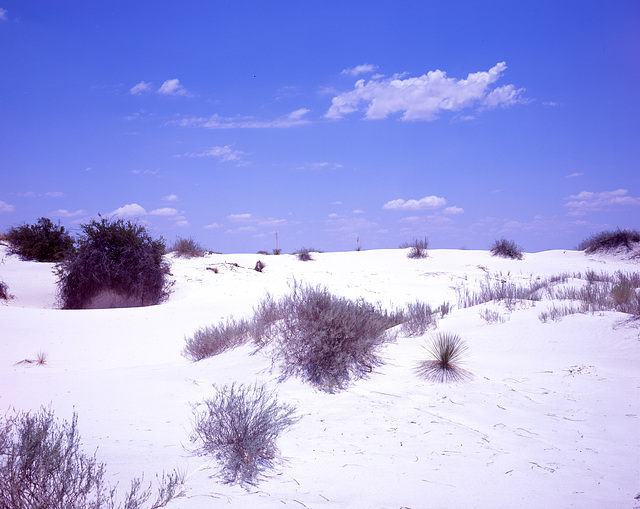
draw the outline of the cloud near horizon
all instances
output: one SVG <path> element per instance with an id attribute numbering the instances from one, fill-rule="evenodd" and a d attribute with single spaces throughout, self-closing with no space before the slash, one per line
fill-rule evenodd
<path id="1" fill-rule="evenodd" d="M 135 203 L 131 204 L 127 204 L 113 211 L 110 215 L 115 216 L 121 218 L 131 218 L 136 217 L 148 215 L 147 214 L 146 210 L 141 206 Z"/>
<path id="2" fill-rule="evenodd" d="M 585 215 L 588 213 L 601 210 L 604 208 L 615 206 L 640 206 L 640 197 L 634 197 L 628 196 L 628 189 L 618 189 L 613 191 L 597 192 L 583 191 L 576 195 L 571 195 L 565 199 L 570 200 L 564 205 L 570 208 L 569 215 L 576 216 Z"/>
<path id="3" fill-rule="evenodd" d="M 390 78 L 375 77 L 368 81 L 362 79 L 357 81 L 353 90 L 339 94 L 332 99 L 332 104 L 324 117 L 336 120 L 364 108 L 366 120 L 384 119 L 393 114 L 402 112 L 401 121 L 434 121 L 442 111 L 458 111 L 463 109 L 476 107 L 481 110 L 499 107 L 507 107 L 525 100 L 521 98 L 524 88 L 516 89 L 514 85 L 506 85 L 490 90 L 490 86 L 500 78 L 507 67 L 505 62 L 500 62 L 487 71 L 471 73 L 464 79 L 448 78 L 446 72 L 440 70 L 430 71 L 422 76 L 403 79 L 404 75 L 397 74 Z"/>
<path id="4" fill-rule="evenodd" d="M 305 108 L 300 108 L 286 115 L 273 120 L 257 120 L 251 117 L 237 117 L 233 118 L 220 116 L 215 114 L 208 118 L 202 117 L 191 117 L 180 120 L 167 122 L 171 124 L 176 124 L 183 127 L 201 127 L 209 129 L 250 129 L 273 128 L 285 128 L 303 125 L 311 123 L 308 119 L 303 118 L 311 111 Z"/>
<path id="5" fill-rule="evenodd" d="M 447 203 L 444 198 L 431 195 L 418 200 L 414 199 L 405 200 L 403 199 L 398 199 L 387 202 L 382 208 L 386 210 L 416 210 L 433 209 L 443 207 Z"/>

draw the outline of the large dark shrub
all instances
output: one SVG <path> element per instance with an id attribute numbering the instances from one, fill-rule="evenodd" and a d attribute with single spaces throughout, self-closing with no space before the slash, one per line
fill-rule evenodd
<path id="1" fill-rule="evenodd" d="M 491 247 L 490 251 L 493 256 L 497 256 L 505 258 L 521 260 L 523 256 L 522 248 L 512 241 L 503 238 L 499 240 L 495 240 Z"/>
<path id="2" fill-rule="evenodd" d="M 95 455 L 89 456 L 81 452 L 76 413 L 70 423 L 58 421 L 51 410 L 43 408 L 37 413 L 15 413 L 0 420 L 0 507 L 10 509 L 85 509 L 114 508 L 141 509 L 151 496 L 151 487 L 143 490 L 141 478 L 132 479 L 130 491 L 126 494 L 124 504 L 117 504 L 116 488 L 112 488 L 104 481 L 105 465 L 98 462 Z M 180 495 L 179 489 L 182 482 L 177 472 L 161 478 L 156 501 L 150 505 L 151 509 L 163 507 L 172 499 Z"/>
<path id="3" fill-rule="evenodd" d="M 63 226 L 53 224 L 49 218 L 41 217 L 35 224 L 12 227 L 7 231 L 5 237 L 12 252 L 27 260 L 33 260 L 41 262 L 54 262 L 62 260 L 73 250 L 74 241 L 70 235 Z"/>
<path id="4" fill-rule="evenodd" d="M 227 483 L 256 483 L 261 473 L 267 468 L 272 468 L 277 454 L 276 440 L 285 429 L 299 420 L 295 415 L 295 407 L 278 403 L 276 396 L 267 390 L 265 386 L 256 384 L 248 386 L 234 384 L 215 389 L 214 397 L 204 401 L 204 409 L 195 408 L 193 425 L 192 442 L 199 444 L 198 452 L 215 455 L 221 463 L 221 474 Z"/>
<path id="5" fill-rule="evenodd" d="M 588 253 L 601 252 L 605 252 L 623 247 L 630 251 L 635 243 L 640 243 L 640 232 L 637 230 L 618 229 L 616 230 L 603 231 L 592 235 L 584 240 L 578 245 L 577 249 Z"/>
<path id="6" fill-rule="evenodd" d="M 163 239 L 154 240 L 148 234 L 145 227 L 129 221 L 102 218 L 81 226 L 82 232 L 77 244 L 77 249 L 73 255 L 65 259 L 60 266 L 58 296 L 62 308 L 70 309 L 144 306 L 156 304 L 168 296 L 169 286 L 167 278 L 169 268 L 163 257 L 165 246 Z"/>

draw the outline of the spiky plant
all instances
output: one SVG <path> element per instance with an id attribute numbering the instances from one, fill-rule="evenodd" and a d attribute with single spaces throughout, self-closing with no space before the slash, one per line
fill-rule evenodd
<path id="1" fill-rule="evenodd" d="M 460 367 L 459 363 L 464 360 L 468 347 L 463 339 L 458 334 L 447 332 L 440 332 L 432 338 L 430 343 L 425 348 L 429 354 L 430 359 L 420 361 L 415 370 L 419 377 L 432 382 L 458 382 L 471 378 L 471 373 Z"/>

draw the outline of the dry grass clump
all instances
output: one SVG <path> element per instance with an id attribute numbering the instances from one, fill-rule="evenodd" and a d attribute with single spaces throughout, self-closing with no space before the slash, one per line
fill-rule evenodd
<path id="1" fill-rule="evenodd" d="M 214 356 L 245 343 L 251 338 L 251 325 L 249 321 L 245 320 L 236 320 L 230 317 L 226 322 L 222 322 L 214 326 L 204 327 L 197 330 L 191 338 L 185 338 L 186 345 L 183 351 L 183 355 L 193 362 Z"/>
<path id="2" fill-rule="evenodd" d="M 411 242 L 407 242 L 400 244 L 399 249 L 409 249 L 409 251 L 406 256 L 411 259 L 419 259 L 428 257 L 427 250 L 429 244 L 428 237 L 422 238 L 414 238 Z"/>
<path id="3" fill-rule="evenodd" d="M 277 453 L 276 440 L 285 430 L 299 420 L 295 415 L 295 407 L 279 403 L 274 393 L 268 391 L 265 385 L 246 385 L 234 383 L 215 389 L 215 394 L 194 409 L 194 419 L 191 440 L 199 445 L 196 452 L 215 455 L 221 464 L 220 474 L 227 483 L 255 484 L 266 469 L 273 468 Z"/>
<path id="4" fill-rule="evenodd" d="M 430 358 L 419 362 L 415 370 L 419 377 L 429 381 L 442 383 L 451 382 L 459 382 L 470 378 L 471 374 L 460 366 L 460 362 L 464 360 L 468 347 L 462 338 L 455 333 L 441 332 L 433 337 L 426 348 Z"/>
<path id="5" fill-rule="evenodd" d="M 118 503 L 116 487 L 111 487 L 105 480 L 105 464 L 97 462 L 95 452 L 91 457 L 80 450 L 80 438 L 77 426 L 77 414 L 73 414 L 72 423 L 57 421 L 52 410 L 42 407 L 38 413 L 13 412 L 0 419 L 0 507 L 15 509 L 45 508 L 50 509 L 84 509 L 91 508 L 156 509 L 166 506 L 172 499 L 181 495 L 181 476 L 175 472 L 159 479 L 158 493 L 154 502 L 146 505 L 151 498 L 151 485 L 145 490 L 139 477 L 131 480 L 131 487 L 124 497 L 124 503 Z"/>
<path id="6" fill-rule="evenodd" d="M 74 253 L 63 260 L 59 266 L 58 299 L 63 309 L 81 309 L 89 307 L 117 307 L 144 306 L 157 304 L 168 296 L 170 285 L 166 279 L 170 268 L 163 258 L 165 248 L 164 239 L 153 240 L 147 232 L 145 227 L 129 221 L 102 218 L 81 225 L 82 233 L 77 243 L 78 246 Z"/>
<path id="7" fill-rule="evenodd" d="M 191 237 L 189 239 L 178 237 L 171 246 L 170 251 L 174 253 L 176 257 L 190 258 L 197 257 L 204 257 L 207 252 L 205 248 L 201 244 Z"/>
<path id="8" fill-rule="evenodd" d="M 512 241 L 503 238 L 499 240 L 495 240 L 491 247 L 490 251 L 493 256 L 497 256 L 511 259 L 522 260 L 523 256 L 522 248 Z"/>
<path id="9" fill-rule="evenodd" d="M 615 230 L 609 230 L 594 234 L 582 241 L 576 248 L 589 254 L 597 252 L 607 252 L 621 248 L 628 250 L 633 249 L 634 244 L 640 243 L 640 231 L 624 229 L 619 228 Z"/>
<path id="10" fill-rule="evenodd" d="M 445 303 L 437 310 L 433 310 L 429 304 L 417 299 L 415 302 L 407 304 L 402 312 L 402 320 L 401 331 L 404 336 L 409 337 L 413 337 L 420 336 L 431 328 L 436 326 L 439 314 L 442 316 L 450 311 L 448 307 Z"/>
<path id="11" fill-rule="evenodd" d="M 456 289 L 458 304 L 458 308 L 465 308 L 493 301 L 503 302 L 508 309 L 513 309 L 517 303 L 529 303 L 541 300 L 540 293 L 546 286 L 546 282 L 533 282 L 528 285 L 522 285 L 513 283 L 504 277 L 499 277 L 491 278 L 487 276 L 484 282 L 481 282 L 479 291 L 473 291 L 464 286 L 460 287 Z"/>
<path id="12" fill-rule="evenodd" d="M 317 249 L 311 248 L 307 248 L 303 247 L 292 253 L 297 256 L 298 260 L 303 261 L 312 261 L 313 259 L 311 252 L 312 253 L 322 253 L 322 251 Z"/>

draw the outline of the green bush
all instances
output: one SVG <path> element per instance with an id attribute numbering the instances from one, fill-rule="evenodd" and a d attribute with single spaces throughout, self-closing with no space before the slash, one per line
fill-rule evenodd
<path id="1" fill-rule="evenodd" d="M 72 252 L 74 244 L 73 239 L 63 226 L 53 224 L 50 219 L 42 217 L 34 224 L 30 225 L 26 224 L 21 226 L 10 228 L 5 235 L 6 240 L 9 244 L 11 252 L 26 260 L 32 260 L 42 262 L 54 262 L 62 260 Z"/>
<path id="2" fill-rule="evenodd" d="M 279 404 L 275 395 L 267 390 L 265 386 L 256 384 L 248 386 L 234 384 L 215 389 L 214 397 L 204 401 L 205 410 L 194 409 L 194 427 L 191 440 L 199 445 L 197 452 L 215 455 L 222 464 L 221 474 L 227 483 L 255 484 L 264 470 L 274 466 L 274 460 L 277 454 L 276 440 L 285 429 L 297 422 L 299 418 L 294 416 L 295 407 L 285 404 Z"/>
<path id="3" fill-rule="evenodd" d="M 82 233 L 78 241 L 76 251 L 62 262 L 59 269 L 58 298 L 62 309 L 70 309 L 144 306 L 156 304 L 168 296 L 170 286 L 166 279 L 170 268 L 163 258 L 165 248 L 164 239 L 153 240 L 149 235 L 144 226 L 120 219 L 116 220 L 102 218 L 81 226 Z"/>
<path id="4" fill-rule="evenodd" d="M 589 254 L 597 252 L 606 252 L 623 247 L 630 251 L 634 244 L 640 242 L 640 232 L 637 230 L 618 229 L 616 230 L 602 231 L 602 232 L 592 235 L 584 240 L 578 245 L 577 249 Z"/>
<path id="5" fill-rule="evenodd" d="M 141 509 L 151 496 L 151 487 L 143 490 L 141 478 L 134 478 L 131 483 L 131 489 L 125 496 L 125 504 L 117 504 L 116 488 L 111 488 L 105 481 L 105 464 L 97 462 L 96 455 L 89 456 L 80 451 L 80 438 L 77 426 L 77 416 L 74 412 L 72 423 L 56 421 L 52 410 L 43 408 L 37 413 L 15 413 L 0 420 L 0 507 L 9 509 L 113 509 L 117 508 L 132 509 Z M 180 495 L 179 488 L 182 483 L 180 476 L 175 472 L 160 480 L 157 498 L 150 508 L 155 509 L 163 507 L 172 499 Z"/>

